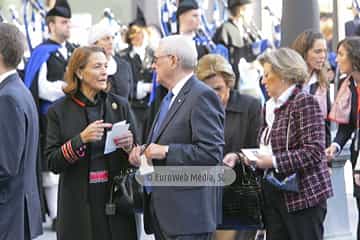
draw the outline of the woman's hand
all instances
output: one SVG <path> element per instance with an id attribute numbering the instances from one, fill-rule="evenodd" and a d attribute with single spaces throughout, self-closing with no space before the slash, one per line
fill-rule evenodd
<path id="1" fill-rule="evenodd" d="M 331 161 L 334 157 L 337 151 L 337 149 L 335 145 L 331 144 L 327 149 L 326 147 L 325 153 L 328 161 Z"/>
<path id="2" fill-rule="evenodd" d="M 262 169 L 266 169 L 273 168 L 273 156 L 271 155 L 262 154 L 258 154 L 255 156 L 259 159 L 256 160 L 256 167 Z M 246 162 L 244 162 L 248 165 L 252 165 L 250 161 Z"/>
<path id="3" fill-rule="evenodd" d="M 109 123 L 104 123 L 103 120 L 98 120 L 89 124 L 80 134 L 81 141 L 85 144 L 91 142 L 100 141 L 102 138 L 104 134 L 104 129 L 107 128 L 111 128 L 113 124 Z"/>
<path id="4" fill-rule="evenodd" d="M 359 186 L 360 186 L 360 173 L 355 173 L 354 176 L 354 180 L 356 185 Z"/>
<path id="5" fill-rule="evenodd" d="M 134 141 L 133 140 L 133 135 L 131 131 L 127 131 L 125 134 L 119 137 L 114 138 L 114 142 L 115 144 L 118 148 L 122 148 L 124 151 L 128 153 L 131 152 L 133 145 Z"/>
<path id="6" fill-rule="evenodd" d="M 227 154 L 226 154 L 223 160 L 223 163 L 227 166 L 231 168 L 234 168 L 238 160 L 240 160 L 236 154 L 234 153 L 229 153 Z"/>

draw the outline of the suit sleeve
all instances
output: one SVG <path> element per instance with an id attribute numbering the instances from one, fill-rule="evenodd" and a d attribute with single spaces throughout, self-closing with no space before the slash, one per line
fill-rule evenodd
<path id="1" fill-rule="evenodd" d="M 192 103 L 193 108 L 190 119 L 192 144 L 169 144 L 169 148 L 168 152 L 167 161 L 179 165 L 216 165 L 220 163 L 223 155 L 224 139 L 224 111 L 218 98 L 214 92 L 209 90 L 198 97 L 196 102 Z"/>
<path id="2" fill-rule="evenodd" d="M 0 131 L 1 135 L 0 144 L 0 187 L 12 178 L 18 175 L 21 165 L 22 158 L 24 157 L 24 150 L 26 134 L 26 125 L 27 121 L 24 113 L 21 108 L 17 105 L 14 99 L 8 96 L 0 97 Z"/>
<path id="3" fill-rule="evenodd" d="M 48 165 L 50 170 L 56 173 L 60 173 L 62 172 L 75 163 L 85 157 L 87 148 L 86 144 L 83 144 L 80 137 L 80 129 L 79 134 L 70 139 L 69 139 L 64 142 L 61 138 L 61 131 L 62 131 L 59 119 L 53 108 L 48 112 L 47 119 L 47 125 L 46 148 L 45 152 Z"/>
<path id="4" fill-rule="evenodd" d="M 335 138 L 333 142 L 335 142 L 339 144 L 342 149 L 343 147 L 350 138 L 352 134 L 355 129 L 355 128 L 351 122 L 347 124 L 339 124 L 337 132 Z"/>
<path id="5" fill-rule="evenodd" d="M 278 169 L 280 173 L 290 174 L 297 171 L 304 171 L 305 169 L 312 168 L 326 159 L 325 154 L 325 133 L 323 116 L 319 106 L 315 99 L 311 97 L 307 97 L 299 101 L 295 102 L 294 118 L 291 118 L 290 126 L 293 125 L 290 129 L 289 136 L 291 142 L 291 135 L 297 132 L 296 139 L 296 147 L 292 147 L 293 143 L 289 142 L 289 151 L 284 150 L 274 153 Z"/>

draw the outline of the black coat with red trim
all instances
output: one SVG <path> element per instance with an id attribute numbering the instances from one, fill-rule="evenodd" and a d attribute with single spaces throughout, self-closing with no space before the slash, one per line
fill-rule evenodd
<path id="1" fill-rule="evenodd" d="M 46 156 L 50 170 L 60 175 L 58 202 L 58 213 L 57 238 L 61 240 L 83 239 L 92 240 L 92 229 L 97 227 L 91 224 L 90 206 L 88 196 L 90 147 L 82 143 L 80 137 L 80 133 L 90 124 L 87 119 L 86 112 L 86 104 L 76 97 L 66 96 L 55 103 L 50 109 L 47 115 L 47 131 Z M 100 101 L 104 101 L 104 122 L 109 123 L 115 123 L 124 120 L 130 123 L 130 130 L 136 135 L 134 131 L 135 128 L 133 118 L 127 100 L 111 93 L 101 93 Z M 137 239 L 130 236 L 136 236 L 136 229 L 134 220 L 134 216 L 118 216 L 109 218 L 110 230 L 114 238 L 119 238 L 119 234 L 126 239 Z M 129 168 L 128 155 L 122 150 L 119 149 L 114 152 L 104 156 L 110 181 L 124 169 Z"/>

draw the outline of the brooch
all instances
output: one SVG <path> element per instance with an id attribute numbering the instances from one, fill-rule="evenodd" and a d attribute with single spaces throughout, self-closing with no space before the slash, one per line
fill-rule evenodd
<path id="1" fill-rule="evenodd" d="M 111 105 L 113 110 L 117 110 L 118 106 L 114 101 L 112 104 L 113 105 Z"/>

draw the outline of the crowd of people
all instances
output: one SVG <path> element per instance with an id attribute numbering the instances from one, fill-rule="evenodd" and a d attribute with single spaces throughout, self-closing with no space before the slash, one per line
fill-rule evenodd
<path id="1" fill-rule="evenodd" d="M 200 22 L 200 6 L 196 0 L 179 0 L 177 11 L 178 33 L 160 39 L 155 47 L 149 43 L 149 33 L 143 16 L 130 23 L 124 39 L 128 47 L 118 51 L 114 48 L 114 31 L 104 19 L 90 27 L 87 47 L 69 43 L 72 11 L 67 1 L 58 0 L 45 16 L 50 37 L 35 48 L 26 64 L 25 71 L 19 75 L 16 70 L 25 52 L 25 38 L 16 26 L 0 22 L 0 214 L 0 239 L 32 239 L 42 234 L 42 222 L 49 217 L 59 240 L 95 239 L 218 240 L 286 240 L 323 240 L 328 199 L 334 195 L 331 180 L 331 160 L 339 154 L 347 141 L 351 139 L 351 161 L 354 171 L 354 194 L 359 209 L 360 203 L 360 181 L 359 132 L 360 37 L 347 37 L 338 43 L 336 51 L 338 68 L 342 77 L 337 95 L 334 100 L 330 100 L 330 87 L 327 39 L 316 30 L 304 30 L 289 47 L 270 49 L 259 55 L 253 53 L 251 43 L 257 38 L 248 29 L 247 12 L 252 0 L 228 0 L 229 19 L 216 30 L 212 43 L 221 44 L 228 50 L 229 58 L 212 52 L 210 47 L 198 41 Z M 209 167 L 224 166 L 235 169 L 241 164 L 260 178 L 262 225 L 250 227 L 238 221 L 238 216 L 223 216 L 223 188 L 218 186 L 158 186 L 146 180 L 141 187 L 141 209 L 130 204 L 126 209 L 112 200 L 120 194 L 126 195 L 124 188 L 130 187 L 125 176 L 142 168 L 173 167 Z M 259 62 L 263 70 L 261 81 L 266 103 L 255 97 L 239 92 L 239 83 L 248 77 L 239 73 L 240 58 Z M 124 121 L 130 127 L 109 141 L 113 127 Z M 257 149 L 256 161 L 245 156 L 241 149 Z M 330 121 L 336 122 L 338 126 L 335 138 L 331 138 Z M 120 175 L 122 182 L 118 190 L 113 187 Z M 360 240 L 360 228 L 358 223 L 357 235 Z M 112 143 L 115 149 L 107 151 Z"/>

